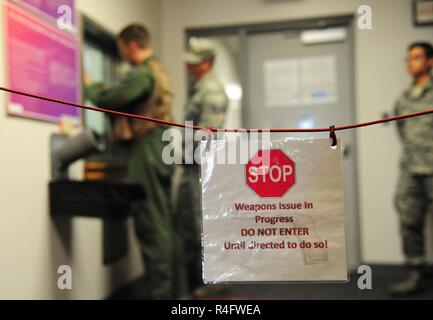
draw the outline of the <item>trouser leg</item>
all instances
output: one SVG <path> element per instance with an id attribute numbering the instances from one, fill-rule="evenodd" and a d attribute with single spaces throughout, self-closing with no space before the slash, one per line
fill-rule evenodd
<path id="1" fill-rule="evenodd" d="M 425 261 L 425 250 L 424 231 L 426 214 L 428 203 L 428 194 L 426 191 L 426 181 L 425 176 L 414 175 L 406 172 L 402 172 L 400 178 L 395 199 L 395 204 L 399 214 L 404 255 L 408 264 L 414 266 L 424 265 Z"/>
<path id="2" fill-rule="evenodd" d="M 173 248 L 172 234 L 169 223 L 151 203 L 142 203 L 137 206 L 134 216 L 135 220 L 135 227 L 136 235 L 139 243 L 145 271 L 144 283 L 149 299 L 169 299 L 174 298 L 173 292 L 174 290 L 173 285 L 174 281 L 172 256 Z"/>
<path id="3" fill-rule="evenodd" d="M 146 194 L 146 199 L 136 204 L 133 210 L 135 225 L 136 236 L 139 242 L 145 268 L 144 284 L 151 299 L 166 299 L 175 298 L 177 289 L 175 283 L 177 281 L 175 265 L 175 236 L 173 228 L 173 219 L 170 193 L 173 168 L 163 163 L 161 156 L 164 145 L 160 136 L 162 132 L 158 127 L 154 132 L 145 137 L 134 146 L 131 156 L 129 167 L 129 173 L 130 181 L 142 184 Z"/>
<path id="4" fill-rule="evenodd" d="M 201 188 L 199 180 L 199 166 L 185 166 L 180 185 L 179 191 L 177 212 L 179 216 L 180 230 L 183 242 L 185 267 L 187 271 L 188 285 L 190 292 L 203 284 L 202 279 L 202 258 L 201 235 Z"/>

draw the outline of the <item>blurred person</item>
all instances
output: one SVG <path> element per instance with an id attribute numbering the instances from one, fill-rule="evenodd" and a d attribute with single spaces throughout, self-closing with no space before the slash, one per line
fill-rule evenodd
<path id="1" fill-rule="evenodd" d="M 136 236 L 138 239 L 145 268 L 144 283 L 149 299 L 171 299 L 175 298 L 183 293 L 181 276 L 176 273 L 177 268 L 175 254 L 179 251 L 174 247 L 178 242 L 173 227 L 172 207 L 170 193 L 174 168 L 164 163 L 162 159 L 162 152 L 165 145 L 162 139 L 162 134 L 166 127 L 155 123 L 123 117 L 114 117 L 112 127 L 113 135 L 115 140 L 120 143 L 126 143 L 130 145 L 130 157 L 128 165 L 128 180 L 133 183 L 138 183 L 142 185 L 146 193 L 146 200 L 136 204 L 133 209 Z M 164 120 L 170 120 L 173 95 L 172 86 L 168 75 L 162 64 L 156 59 L 150 44 L 150 36 L 148 31 L 143 25 L 133 24 L 124 29 L 118 36 L 117 42 L 122 58 L 132 66 L 131 70 L 123 80 L 111 87 L 106 87 L 101 84 L 91 84 L 89 79 L 85 78 L 87 98 L 96 105 L 104 108 L 146 116 Z"/>
<path id="2" fill-rule="evenodd" d="M 406 279 L 391 285 L 390 293 L 394 295 L 407 295 L 416 293 L 425 289 L 425 268 L 426 264 L 424 230 L 429 204 L 433 204 L 433 114 L 399 121 L 397 125 L 400 139 L 403 145 L 403 155 L 400 166 L 401 171 L 395 199 L 395 204 L 399 214 L 404 254 L 409 271 Z M 408 72 L 413 78 L 413 83 L 400 97 L 395 107 L 395 115 L 400 115 L 433 109 L 433 82 L 431 73 L 433 66 L 433 48 L 431 44 L 426 42 L 418 42 L 411 45 L 408 50 L 407 65 Z"/>
<path id="3" fill-rule="evenodd" d="M 190 42 L 188 51 L 183 55 L 190 81 L 185 120 L 191 121 L 196 125 L 205 127 L 220 128 L 224 125 L 229 100 L 222 85 L 216 78 L 212 72 L 215 60 L 215 49 L 212 42 L 204 38 L 193 38 Z M 196 290 L 203 285 L 202 276 L 201 222 L 201 199 L 200 168 L 199 164 L 183 165 L 183 171 L 179 186 L 177 212 L 184 247 L 183 254 L 190 295 Z M 193 155 L 185 154 L 185 158 L 193 159 Z"/>

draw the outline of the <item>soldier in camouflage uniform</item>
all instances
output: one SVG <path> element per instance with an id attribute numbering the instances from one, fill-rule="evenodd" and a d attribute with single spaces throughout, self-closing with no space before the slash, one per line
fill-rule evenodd
<path id="1" fill-rule="evenodd" d="M 176 247 L 179 243 L 173 221 L 173 216 L 170 192 L 172 175 L 175 168 L 164 163 L 161 155 L 166 144 L 162 141 L 162 134 L 166 127 L 150 122 L 122 117 L 114 117 L 112 129 L 115 140 L 120 143 L 127 143 L 131 148 L 128 170 L 129 181 L 142 184 L 147 197 L 144 201 L 134 204 L 133 210 L 136 235 L 139 242 L 145 268 L 144 282 L 148 299 L 173 299 L 183 294 L 186 287 L 186 282 L 179 271 L 176 255 L 180 251 Z M 153 54 L 149 44 L 149 34 L 145 27 L 140 25 L 131 25 L 123 30 L 118 37 L 119 48 L 124 59 L 131 64 L 132 70 L 123 80 L 111 87 L 105 87 L 100 84 L 93 84 L 87 79 L 86 95 L 88 99 L 98 106 L 164 120 L 170 120 L 173 93 L 171 83 L 166 70 Z"/>
<path id="2" fill-rule="evenodd" d="M 214 48 L 211 42 L 206 39 L 193 39 L 185 56 L 185 60 L 191 80 L 185 120 L 191 121 L 196 125 L 207 127 L 220 128 L 224 125 L 228 102 L 223 86 L 217 81 L 212 73 L 215 55 Z M 185 266 L 187 273 L 189 288 L 190 292 L 202 285 L 201 250 L 201 201 L 200 168 L 198 164 L 186 165 L 184 167 L 179 188 L 177 209 L 179 225 L 183 239 Z M 185 154 L 184 159 L 193 159 L 193 154 Z"/>
<path id="3" fill-rule="evenodd" d="M 401 174 L 395 198 L 395 203 L 400 219 L 404 253 L 410 270 L 408 278 L 391 286 L 390 292 L 395 295 L 403 295 L 415 293 L 425 288 L 423 278 L 424 274 L 423 270 L 426 263 L 425 254 L 424 232 L 426 216 L 430 204 L 433 204 L 433 114 L 419 117 L 398 121 L 398 132 L 403 145 L 403 156 L 401 162 Z M 423 111 L 433 108 L 433 83 L 431 73 L 433 65 L 433 49 L 430 43 L 415 43 L 409 47 L 408 61 L 407 61 L 409 73 L 414 77 L 414 83 L 409 89 L 405 91 L 396 104 L 395 113 L 399 115 Z"/>

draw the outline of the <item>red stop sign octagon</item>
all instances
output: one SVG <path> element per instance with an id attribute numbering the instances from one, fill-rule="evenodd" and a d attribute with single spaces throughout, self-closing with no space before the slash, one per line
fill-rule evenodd
<path id="1" fill-rule="evenodd" d="M 295 164 L 285 153 L 280 150 L 261 150 L 253 157 L 252 157 L 246 166 L 246 182 L 248 186 L 262 198 L 276 198 L 284 196 L 296 183 L 296 179 Z"/>

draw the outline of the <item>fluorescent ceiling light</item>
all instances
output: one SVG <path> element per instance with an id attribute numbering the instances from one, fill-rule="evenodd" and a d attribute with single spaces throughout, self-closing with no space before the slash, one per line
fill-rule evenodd
<path id="1" fill-rule="evenodd" d="M 347 36 L 347 30 L 344 28 L 329 28 L 331 29 L 317 30 L 309 30 L 301 32 L 300 37 L 302 44 L 315 44 L 335 42 L 340 42 L 346 40 Z"/>

